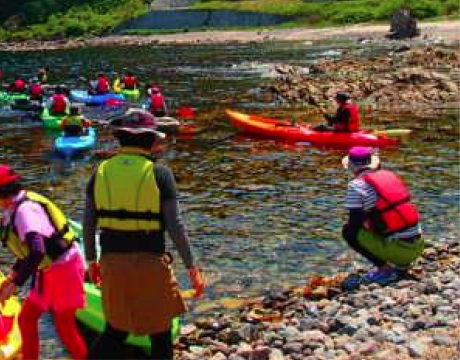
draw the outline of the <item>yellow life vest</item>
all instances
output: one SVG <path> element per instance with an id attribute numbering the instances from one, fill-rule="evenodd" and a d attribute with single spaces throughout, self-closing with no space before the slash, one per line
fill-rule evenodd
<path id="1" fill-rule="evenodd" d="M 109 159 L 102 162 L 98 167 L 95 175 L 94 198 L 97 215 L 97 226 L 102 229 L 125 231 L 159 231 L 163 230 L 160 211 L 160 192 L 154 175 L 154 161 L 146 155 L 122 152 Z"/>
<path id="2" fill-rule="evenodd" d="M 82 125 L 83 116 L 81 115 L 69 115 L 65 117 L 66 122 L 66 126 L 77 126 L 81 127 Z"/>
<path id="3" fill-rule="evenodd" d="M 75 239 L 75 234 L 69 226 L 66 217 L 62 212 L 55 204 L 45 197 L 34 192 L 27 191 L 25 197 L 17 203 L 9 222 L 2 232 L 1 240 L 18 259 L 25 259 L 29 254 L 29 247 L 18 237 L 18 233 L 14 226 L 16 211 L 23 202 L 28 201 L 32 201 L 41 205 L 48 217 L 52 226 L 54 227 L 55 233 L 49 238 L 45 239 L 45 244 L 46 254 L 39 266 L 40 269 L 50 266 L 53 262 L 61 253 L 56 253 L 58 249 L 65 247 L 70 247 Z"/>

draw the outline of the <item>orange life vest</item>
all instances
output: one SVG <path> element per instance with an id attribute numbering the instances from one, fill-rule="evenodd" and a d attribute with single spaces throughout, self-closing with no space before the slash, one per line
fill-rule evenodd
<path id="1" fill-rule="evenodd" d="M 67 107 L 66 96 L 62 94 L 54 94 L 52 97 L 52 109 L 51 107 L 52 112 L 59 113 L 65 113 L 67 109 Z"/>
<path id="2" fill-rule="evenodd" d="M 396 176 L 393 172 L 386 170 L 376 170 L 378 171 L 368 173 L 363 176 L 363 180 L 372 186 L 375 190 L 377 194 L 377 201 L 374 210 L 370 213 L 368 218 L 372 229 L 385 236 L 388 236 L 394 233 L 402 231 L 414 226 L 419 222 L 419 214 L 415 205 L 410 202 L 410 194 L 407 188 L 400 178 Z"/>
<path id="3" fill-rule="evenodd" d="M 342 109 L 346 109 L 348 110 L 350 114 L 350 118 L 348 124 L 348 131 L 351 132 L 355 132 L 359 131 L 360 123 L 360 119 L 358 106 L 355 104 L 350 103 L 346 103 L 342 108 Z"/>
<path id="4" fill-rule="evenodd" d="M 151 107 L 151 110 L 155 111 L 164 109 L 164 98 L 162 94 L 160 93 L 154 93 L 156 94 L 152 94 L 150 98 L 151 102 L 150 109 Z"/>
<path id="5" fill-rule="evenodd" d="M 124 79 L 124 87 L 127 89 L 134 89 L 136 85 L 137 81 L 137 80 L 135 76 L 125 76 Z"/>

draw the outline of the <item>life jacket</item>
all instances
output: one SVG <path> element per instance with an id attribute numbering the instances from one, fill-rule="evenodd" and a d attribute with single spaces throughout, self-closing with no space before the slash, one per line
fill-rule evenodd
<path id="1" fill-rule="evenodd" d="M 69 226 L 66 217 L 62 212 L 55 204 L 45 197 L 34 192 L 27 191 L 26 196 L 17 203 L 11 217 L 8 226 L 2 230 L 1 240 L 18 259 L 25 259 L 29 254 L 29 248 L 18 236 L 18 232 L 14 224 L 17 211 L 20 205 L 26 201 L 32 201 L 39 204 L 42 207 L 55 230 L 54 234 L 50 237 L 45 239 L 45 256 L 39 266 L 40 269 L 47 268 L 61 255 L 69 248 L 76 239 L 75 234 Z"/>
<path id="2" fill-rule="evenodd" d="M 30 88 L 30 94 L 31 98 L 38 98 L 42 97 L 42 96 L 44 92 L 42 86 L 39 84 L 33 84 Z"/>
<path id="3" fill-rule="evenodd" d="M 110 85 L 108 79 L 105 77 L 99 77 L 97 81 L 97 86 L 96 88 L 98 93 L 103 94 L 103 93 L 107 93 L 110 89 Z"/>
<path id="4" fill-rule="evenodd" d="M 25 89 L 26 84 L 24 80 L 22 79 L 18 79 L 14 81 L 14 90 L 18 92 L 23 92 Z"/>
<path id="5" fill-rule="evenodd" d="M 360 123 L 360 119 L 358 106 L 355 104 L 351 103 L 347 103 L 342 106 L 342 110 L 343 109 L 349 110 L 350 116 L 348 123 L 348 129 L 346 129 L 346 131 L 351 132 L 355 132 L 359 131 Z"/>
<path id="6" fill-rule="evenodd" d="M 124 79 L 124 87 L 127 89 L 135 89 L 137 82 L 137 80 L 135 76 L 125 76 Z"/>
<path id="7" fill-rule="evenodd" d="M 98 166 L 95 177 L 94 192 L 94 197 L 97 216 L 97 225 L 100 229 L 126 231 L 148 231 L 159 232 L 163 230 L 160 211 L 160 192 L 154 174 L 154 160 L 145 155 L 129 153 L 120 153 L 109 159 L 104 161 Z"/>
<path id="8" fill-rule="evenodd" d="M 76 126 L 83 127 L 83 115 L 79 114 L 80 115 L 72 115 L 66 116 L 65 120 L 66 122 L 66 126 Z"/>
<path id="9" fill-rule="evenodd" d="M 153 111 L 163 110 L 164 108 L 164 98 L 162 94 L 160 93 L 155 93 L 150 96 L 150 109 Z"/>
<path id="10" fill-rule="evenodd" d="M 65 113 L 67 109 L 67 107 L 66 96 L 62 94 L 54 94 L 52 97 L 52 104 L 51 111 L 55 113 Z"/>
<path id="11" fill-rule="evenodd" d="M 400 232 L 416 225 L 419 221 L 419 214 L 414 204 L 412 204 L 410 194 L 407 188 L 400 178 L 396 176 L 393 172 L 386 170 L 379 170 L 363 175 L 362 179 L 374 188 L 377 194 L 377 199 L 375 207 L 370 213 L 368 218 L 371 228 L 382 235 L 387 236 L 397 232 Z"/>

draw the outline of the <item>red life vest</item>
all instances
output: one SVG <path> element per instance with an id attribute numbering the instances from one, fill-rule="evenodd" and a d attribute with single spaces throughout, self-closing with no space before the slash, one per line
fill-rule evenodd
<path id="1" fill-rule="evenodd" d="M 108 79 L 105 77 L 100 77 L 98 78 L 97 87 L 97 92 L 102 94 L 108 92 L 110 88 L 110 85 Z"/>
<path id="2" fill-rule="evenodd" d="M 43 89 L 40 84 L 33 84 L 30 89 L 30 96 L 33 98 L 37 98 L 42 96 L 44 92 Z"/>
<path id="3" fill-rule="evenodd" d="M 15 91 L 21 92 L 25 90 L 25 85 L 26 87 L 25 81 L 22 79 L 18 79 L 14 81 L 14 85 Z"/>
<path id="4" fill-rule="evenodd" d="M 164 98 L 162 94 L 160 93 L 155 93 L 150 96 L 150 102 L 151 100 L 150 108 L 152 111 L 163 110 L 164 108 Z"/>
<path id="5" fill-rule="evenodd" d="M 137 83 L 137 80 L 135 76 L 125 76 L 124 79 L 124 87 L 127 89 L 134 89 Z"/>
<path id="6" fill-rule="evenodd" d="M 387 236 L 404 230 L 414 226 L 419 222 L 419 214 L 414 204 L 410 203 L 410 193 L 400 178 L 396 176 L 393 172 L 386 170 L 376 170 L 378 171 L 368 173 L 363 176 L 363 180 L 374 188 L 377 194 L 377 200 L 375 208 L 369 215 L 368 219 L 372 228 L 379 233 Z"/>
<path id="7" fill-rule="evenodd" d="M 350 118 L 348 124 L 348 131 L 351 132 L 355 132 L 359 131 L 360 123 L 360 119 L 358 106 L 355 104 L 351 103 L 347 103 L 342 106 L 342 109 L 346 109 L 348 110 L 350 114 Z"/>
<path id="8" fill-rule="evenodd" d="M 51 107 L 52 112 L 57 113 L 65 113 L 65 112 L 67 108 L 66 96 L 61 94 L 54 94 L 52 97 L 52 109 Z"/>

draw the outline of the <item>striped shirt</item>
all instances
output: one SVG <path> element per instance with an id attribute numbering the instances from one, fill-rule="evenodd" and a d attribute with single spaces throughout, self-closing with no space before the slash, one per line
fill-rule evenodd
<path id="1" fill-rule="evenodd" d="M 363 180 L 361 177 L 372 170 L 361 172 L 360 176 L 349 182 L 347 192 L 345 204 L 346 209 L 350 210 L 355 209 L 362 209 L 365 213 L 369 213 L 376 205 L 377 199 L 377 194 L 374 188 Z M 400 232 L 392 233 L 388 238 L 408 238 L 413 237 L 422 233 L 422 230 L 420 224 L 416 225 Z"/>

